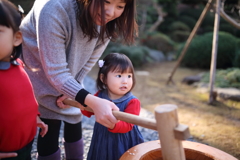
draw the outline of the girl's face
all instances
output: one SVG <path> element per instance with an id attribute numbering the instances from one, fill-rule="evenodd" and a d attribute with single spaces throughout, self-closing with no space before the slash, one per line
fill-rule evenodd
<path id="1" fill-rule="evenodd" d="M 104 24 L 107 24 L 108 22 L 113 20 L 119 17 L 120 17 L 124 10 L 126 4 L 124 0 L 105 0 L 105 19 Z M 96 16 L 94 17 L 93 18 L 95 22 L 97 25 L 101 25 L 101 11 L 100 8 Z M 91 6 L 91 13 L 93 13 L 93 3 Z"/>
<path id="2" fill-rule="evenodd" d="M 128 72 L 120 73 L 122 72 L 114 72 L 110 71 L 107 76 L 106 83 L 105 83 L 107 87 L 109 96 L 112 100 L 120 98 L 125 95 L 125 94 L 131 90 L 133 83 L 132 73 Z"/>
<path id="3" fill-rule="evenodd" d="M 13 48 L 21 44 L 22 42 L 22 36 L 21 32 L 17 31 L 19 32 L 13 33 L 13 32 L 12 28 L 9 28 L 5 26 L 1 25 L 0 26 L 0 61 L 10 61 L 11 55 L 13 51 Z"/>

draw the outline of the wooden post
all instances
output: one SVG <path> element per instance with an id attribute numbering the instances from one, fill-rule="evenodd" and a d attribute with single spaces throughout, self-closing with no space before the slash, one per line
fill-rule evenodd
<path id="1" fill-rule="evenodd" d="M 161 105 L 155 108 L 155 116 L 157 123 L 157 129 L 159 134 L 159 138 L 161 143 L 162 153 L 163 160 L 186 160 L 184 150 L 182 145 L 182 141 L 175 138 L 175 133 L 174 131 L 176 127 L 178 127 L 179 123 L 178 125 L 177 107 L 176 105 L 168 104 L 164 104 L 166 105 Z"/>
<path id="2" fill-rule="evenodd" d="M 215 14 L 214 29 L 212 45 L 212 49 L 211 66 L 210 72 L 209 89 L 209 102 L 207 103 L 211 104 L 213 103 L 214 97 L 213 93 L 215 81 L 216 64 L 217 63 L 216 60 L 217 59 L 218 39 L 219 26 L 220 20 L 220 1 L 222 0 L 216 0 L 216 7 Z"/>
<path id="3" fill-rule="evenodd" d="M 182 52 L 181 52 L 176 64 L 168 79 L 167 84 L 171 83 L 170 82 L 174 83 L 172 79 L 173 76 L 176 70 L 180 64 L 190 44 L 197 31 L 200 26 L 210 7 L 212 2 L 212 0 L 208 0 L 208 2 L 205 7 L 200 16 L 192 31 L 189 36 L 183 49 Z"/>

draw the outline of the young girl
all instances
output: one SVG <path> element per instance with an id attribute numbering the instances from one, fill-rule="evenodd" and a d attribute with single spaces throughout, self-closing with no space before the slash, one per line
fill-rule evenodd
<path id="1" fill-rule="evenodd" d="M 0 151 L 0 155 L 1 159 L 6 158 L 10 156 L 15 160 L 31 160 L 31 152 L 32 144 L 36 131 L 37 125 L 42 129 L 40 133 L 42 137 L 47 133 L 48 127 L 42 122 L 38 116 L 38 105 L 36 100 L 34 96 L 33 89 L 28 76 L 23 67 L 23 62 L 18 58 L 22 51 L 21 45 L 22 41 L 22 35 L 19 29 L 20 24 L 21 20 L 21 16 L 16 7 L 10 2 L 6 0 L 0 0 L 0 123 Z M 5 152 L 14 152 L 10 155 L 3 152 Z"/>
<path id="2" fill-rule="evenodd" d="M 21 30 L 23 34 L 23 58 L 25 63 L 31 69 L 25 68 L 32 82 L 35 94 L 38 102 L 42 120 L 49 126 L 49 130 L 44 138 L 39 137 L 37 146 L 38 150 L 39 159 L 43 159 L 60 160 L 60 151 L 58 142 L 61 123 L 64 122 L 64 146 L 66 155 L 66 159 L 83 159 L 83 144 L 81 122 L 82 115 L 79 109 L 72 107 L 66 109 L 62 109 L 57 106 L 63 106 L 63 100 L 68 97 L 74 99 L 80 103 L 93 109 L 96 117 L 96 121 L 108 127 L 114 126 L 117 122 L 116 118 L 112 115 L 112 110 L 118 110 L 118 108 L 114 103 L 90 94 L 85 90 L 82 81 L 89 71 L 90 71 L 104 51 L 110 40 L 116 40 L 117 37 L 122 37 L 125 42 L 129 43 L 133 43 L 138 29 L 135 18 L 135 6 L 136 0 L 35 0 L 33 7 L 21 24 Z"/>
<path id="3" fill-rule="evenodd" d="M 99 90 L 96 94 L 97 97 L 103 98 L 115 103 L 118 106 L 119 110 L 125 112 L 137 115 L 139 115 L 140 111 L 140 102 L 131 92 L 135 84 L 134 69 L 132 64 L 130 60 L 126 55 L 117 53 L 111 53 L 106 56 L 103 60 L 99 61 L 99 69 L 97 81 L 97 87 Z M 137 126 L 123 121 L 119 121 L 113 128 L 108 128 L 96 122 L 94 128 L 92 139 L 87 159 L 90 160 L 99 160 L 99 158 L 105 160 L 119 160 L 122 154 L 132 147 L 138 144 L 143 142 L 143 138 Z M 89 117 L 94 113 L 83 110 L 82 113 Z"/>

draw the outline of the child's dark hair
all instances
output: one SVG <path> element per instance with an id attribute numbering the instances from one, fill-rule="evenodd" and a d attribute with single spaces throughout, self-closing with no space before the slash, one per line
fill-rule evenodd
<path id="1" fill-rule="evenodd" d="M 97 87 L 98 90 L 102 90 L 106 89 L 106 85 L 103 83 L 104 81 L 106 83 L 107 75 L 110 71 L 115 72 L 119 72 L 123 73 L 128 72 L 132 73 L 133 84 L 131 89 L 130 92 L 134 87 L 136 82 L 135 78 L 134 69 L 133 65 L 131 61 L 125 54 L 117 53 L 110 53 L 103 59 L 104 63 L 102 67 L 100 68 L 98 73 L 98 77 L 96 81 Z M 101 74 L 105 75 L 103 77 L 103 82 L 102 81 L 101 82 L 100 76 Z"/>
<path id="2" fill-rule="evenodd" d="M 7 0 L 0 0 L 0 25 L 5 26 L 9 28 L 13 28 L 12 29 L 15 34 L 18 30 L 19 32 L 19 27 L 21 23 L 22 18 L 21 14 L 18 10 L 16 6 L 14 4 Z M 20 43 L 20 45 L 14 48 L 11 58 L 11 61 L 16 60 L 21 55 L 22 51 L 22 46 Z"/>
<path id="3" fill-rule="evenodd" d="M 138 34 L 138 26 L 136 22 L 136 0 L 124 0 L 125 3 L 126 1 L 126 5 L 123 12 L 121 16 L 109 22 L 105 25 L 104 24 L 101 28 L 100 36 L 97 30 L 96 25 L 90 14 L 90 7 L 92 3 L 94 4 L 93 8 L 94 14 L 93 12 L 93 17 L 95 17 L 100 6 L 102 19 L 105 19 L 104 8 L 104 6 L 105 0 L 77 0 L 79 9 L 78 16 L 78 18 L 79 22 L 84 34 L 88 36 L 90 40 L 95 37 L 99 35 L 102 41 L 103 41 L 106 35 L 109 38 L 113 41 L 115 41 L 119 36 L 123 37 L 125 43 L 130 44 L 134 43 L 135 39 L 135 38 Z"/>

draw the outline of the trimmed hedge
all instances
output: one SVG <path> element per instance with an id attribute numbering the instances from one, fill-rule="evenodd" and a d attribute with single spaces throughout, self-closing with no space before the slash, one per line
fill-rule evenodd
<path id="1" fill-rule="evenodd" d="M 189 16 L 185 15 L 186 16 L 180 16 L 178 19 L 178 21 L 185 23 L 191 30 L 193 29 L 197 21 L 193 18 Z"/>
<path id="2" fill-rule="evenodd" d="M 149 48 L 161 51 L 166 55 L 170 52 L 174 51 L 174 42 L 166 35 L 159 32 L 153 32 L 155 33 L 150 33 L 148 34 L 144 37 L 140 39 L 141 45 L 143 45 L 149 47 Z"/>
<path id="3" fill-rule="evenodd" d="M 135 68 L 143 66 L 146 63 L 152 62 L 153 61 L 151 57 L 149 55 L 149 48 L 144 46 L 130 46 L 122 45 L 110 42 L 109 46 L 107 47 L 102 56 L 106 56 L 107 54 L 116 52 L 118 53 L 122 53 L 128 56 L 129 58 L 132 62 Z"/>
<path id="4" fill-rule="evenodd" d="M 169 26 L 169 30 L 172 32 L 177 30 L 177 31 L 181 30 L 179 31 L 186 31 L 190 32 L 191 31 L 190 27 L 187 27 L 189 26 L 184 23 L 180 21 L 176 21 L 170 24 L 172 25 Z"/>
<path id="5" fill-rule="evenodd" d="M 194 68 L 201 68 L 206 69 L 210 68 L 212 49 L 212 43 L 213 33 L 207 33 L 203 35 L 195 37 L 192 41 L 182 61 L 181 65 L 184 66 Z M 237 46 L 237 42 L 238 44 L 237 38 L 228 33 L 224 32 L 219 32 L 218 39 L 218 43 L 217 64 L 217 68 L 228 68 L 233 66 L 235 57 L 236 56 Z M 178 55 L 180 53 L 182 49 L 178 51 Z"/>
<path id="6" fill-rule="evenodd" d="M 190 34 L 190 32 L 188 31 L 184 31 L 178 30 L 180 31 L 173 31 L 171 34 L 172 41 L 173 40 L 176 42 L 185 42 L 188 38 Z"/>

